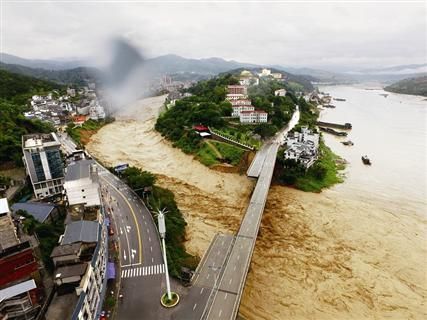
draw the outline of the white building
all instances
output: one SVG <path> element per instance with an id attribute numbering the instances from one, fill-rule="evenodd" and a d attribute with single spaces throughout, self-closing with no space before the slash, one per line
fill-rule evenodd
<path id="1" fill-rule="evenodd" d="M 246 99 L 243 99 L 239 100 L 234 100 L 230 101 L 230 102 L 232 106 L 243 105 L 247 105 L 247 106 L 252 104 L 251 101 L 252 100 Z"/>
<path id="2" fill-rule="evenodd" d="M 104 109 L 99 103 L 97 100 L 93 100 L 89 108 L 89 118 L 93 120 L 100 120 L 105 119 L 106 115 Z"/>
<path id="3" fill-rule="evenodd" d="M 23 158 L 27 173 L 30 177 L 36 198 L 42 198 L 62 193 L 64 176 L 63 167 L 63 163 L 60 152 L 61 143 L 59 141 L 55 133 L 47 134 L 36 134 L 24 135 L 22 138 Z"/>
<path id="4" fill-rule="evenodd" d="M 282 74 L 280 73 L 271 73 L 271 75 L 274 79 L 278 80 L 282 79 Z"/>
<path id="5" fill-rule="evenodd" d="M 279 89 L 274 92 L 275 96 L 284 96 L 282 97 L 286 96 L 287 91 L 284 89 Z"/>
<path id="6" fill-rule="evenodd" d="M 300 132 L 288 133 L 287 137 L 285 138 L 284 145 L 286 149 L 284 153 L 284 159 L 293 159 L 300 163 L 307 169 L 312 165 L 313 165 L 318 158 L 319 134 L 313 132 L 306 127 L 302 127 Z"/>
<path id="7" fill-rule="evenodd" d="M 268 119 L 268 113 L 262 110 L 254 110 L 252 111 L 241 111 L 240 114 L 240 122 L 243 123 L 267 123 Z"/>
<path id="8" fill-rule="evenodd" d="M 75 89 L 71 88 L 67 88 L 67 91 L 66 91 L 69 96 L 74 97 L 76 96 L 76 92 Z"/>
<path id="9" fill-rule="evenodd" d="M 96 163 L 92 160 L 80 160 L 69 165 L 66 170 L 64 188 L 68 202 L 70 206 L 82 204 L 86 207 L 100 206 L 101 202 L 99 192 L 99 187 Z"/>
<path id="10" fill-rule="evenodd" d="M 228 101 L 239 100 L 243 100 L 247 99 L 247 95 L 241 94 L 227 94 L 226 96 L 226 100 Z"/>
<path id="11" fill-rule="evenodd" d="M 260 74 L 259 72 L 259 77 L 263 77 L 270 76 L 271 74 L 271 70 L 269 69 L 263 68 L 261 72 Z"/>
<path id="12" fill-rule="evenodd" d="M 231 116 L 234 117 L 240 117 L 241 112 L 246 111 L 253 111 L 255 110 L 254 106 L 250 105 L 233 105 L 232 108 L 232 112 Z"/>

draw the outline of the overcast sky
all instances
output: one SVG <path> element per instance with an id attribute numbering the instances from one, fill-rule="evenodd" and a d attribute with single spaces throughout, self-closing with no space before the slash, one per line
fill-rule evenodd
<path id="1" fill-rule="evenodd" d="M 2 1 L 1 32 L 1 51 L 27 58 L 47 59 L 52 58 L 85 57 L 97 54 L 107 39 L 121 34 L 150 57 L 171 53 L 192 58 L 220 57 L 245 62 L 294 66 L 328 67 L 332 66 L 362 68 L 426 62 L 427 47 L 426 2 L 379 2 L 373 3 L 335 1 L 331 2 L 283 2 L 209 3 L 184 2 L 152 3 L 132 1 L 67 1 L 46 2 L 28 1 Z"/>

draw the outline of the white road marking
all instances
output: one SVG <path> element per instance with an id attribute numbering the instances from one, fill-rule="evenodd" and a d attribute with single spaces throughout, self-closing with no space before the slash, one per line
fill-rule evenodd
<path id="1" fill-rule="evenodd" d="M 149 237 L 149 242 L 151 242 L 151 237 Z"/>
<path id="2" fill-rule="evenodd" d="M 206 278 L 209 279 L 210 274 L 208 273 Z"/>
<path id="3" fill-rule="evenodd" d="M 126 254 L 125 250 L 123 250 L 124 260 L 128 259 L 126 258 Z"/>
<path id="4" fill-rule="evenodd" d="M 228 293 L 226 293 L 224 297 L 224 300 L 226 300 L 228 296 Z"/>
<path id="5" fill-rule="evenodd" d="M 200 295 L 203 293 L 204 289 L 205 288 L 201 288 Z"/>
<path id="6" fill-rule="evenodd" d="M 152 256 L 152 263 L 154 263 L 154 258 Z"/>
<path id="7" fill-rule="evenodd" d="M 197 306 L 197 303 L 195 303 L 193 307 L 193 312 Z"/>
<path id="8" fill-rule="evenodd" d="M 230 278 L 229 283 L 230 285 L 232 282 L 232 278 Z"/>
<path id="9" fill-rule="evenodd" d="M 150 246 L 150 250 L 152 253 L 152 246 Z"/>
<path id="10" fill-rule="evenodd" d="M 221 317 L 222 313 L 222 309 L 220 309 L 219 313 L 219 317 Z"/>

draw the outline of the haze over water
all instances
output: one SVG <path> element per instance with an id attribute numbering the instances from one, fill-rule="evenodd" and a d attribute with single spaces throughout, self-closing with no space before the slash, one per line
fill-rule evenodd
<path id="1" fill-rule="evenodd" d="M 349 162 L 345 171 L 346 178 L 344 183 L 336 187 L 336 191 L 349 192 L 365 201 L 376 200 L 390 204 L 403 210 L 426 214 L 427 198 L 426 172 L 427 104 L 424 97 L 389 93 L 382 90 L 366 90 L 369 86 L 329 86 L 318 88 L 322 91 L 329 93 L 335 98 L 343 98 L 347 101 L 331 101 L 336 108 L 322 110 L 320 120 L 341 123 L 350 122 L 353 126 L 347 138 L 339 138 L 324 133 L 326 143 L 339 155 Z M 361 160 L 361 156 L 366 154 L 372 160 L 372 166 L 365 166 Z M 355 143 L 353 147 L 344 146 L 339 141 L 351 140 Z M 379 95 L 388 93 L 388 97 Z"/>

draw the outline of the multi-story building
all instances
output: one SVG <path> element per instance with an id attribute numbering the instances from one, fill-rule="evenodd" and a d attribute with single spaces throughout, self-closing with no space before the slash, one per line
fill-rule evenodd
<path id="1" fill-rule="evenodd" d="M 228 88 L 228 94 L 238 94 L 247 95 L 247 87 L 242 85 L 228 85 L 227 90 Z"/>
<path id="2" fill-rule="evenodd" d="M 81 204 L 87 207 L 92 207 L 94 206 L 99 207 L 101 203 L 100 199 L 98 178 L 97 171 L 97 164 L 92 160 L 81 160 L 70 164 L 66 170 L 64 186 L 66 196 L 69 206 L 79 205 Z"/>
<path id="3" fill-rule="evenodd" d="M 241 105 L 245 105 L 247 106 L 252 104 L 251 101 L 252 100 L 246 99 L 243 99 L 239 100 L 234 100 L 230 101 L 231 105 L 234 106 Z"/>
<path id="4" fill-rule="evenodd" d="M 33 250 L 29 241 L 21 242 L 17 235 L 15 226 L 11 217 L 7 201 L 6 199 L 0 199 L 0 297 L 0 319 L 17 320 L 26 319 L 30 320 L 35 318 L 40 308 L 40 291 L 32 277 L 38 270 L 38 264 L 34 256 Z"/>
<path id="5" fill-rule="evenodd" d="M 63 168 L 63 163 L 60 152 L 60 147 L 61 145 L 55 133 L 50 133 L 48 134 L 36 134 L 24 135 L 22 138 L 23 158 L 27 173 L 30 177 L 36 198 L 43 198 L 62 193 L 63 188 L 64 175 Z"/>
<path id="6" fill-rule="evenodd" d="M 241 112 L 246 111 L 254 111 L 255 109 L 255 107 L 251 105 L 233 105 L 232 108 L 232 117 L 240 117 Z"/>
<path id="7" fill-rule="evenodd" d="M 108 257 L 108 236 L 107 227 L 108 221 L 105 217 L 102 206 L 96 164 L 93 160 L 80 160 L 70 164 L 66 171 L 64 188 L 69 207 L 68 206 L 67 224 L 59 246 L 54 249 L 51 256 L 55 266 L 54 279 L 58 289 L 48 311 L 48 318 L 52 320 L 61 319 L 84 320 L 91 320 L 98 319 L 101 311 L 103 294 L 106 287 L 107 273 L 106 269 Z M 64 305 L 69 306 L 64 309 Z"/>
<path id="8" fill-rule="evenodd" d="M 262 110 L 254 110 L 252 111 L 241 111 L 240 114 L 240 122 L 243 123 L 267 123 L 268 121 L 268 113 Z"/>

